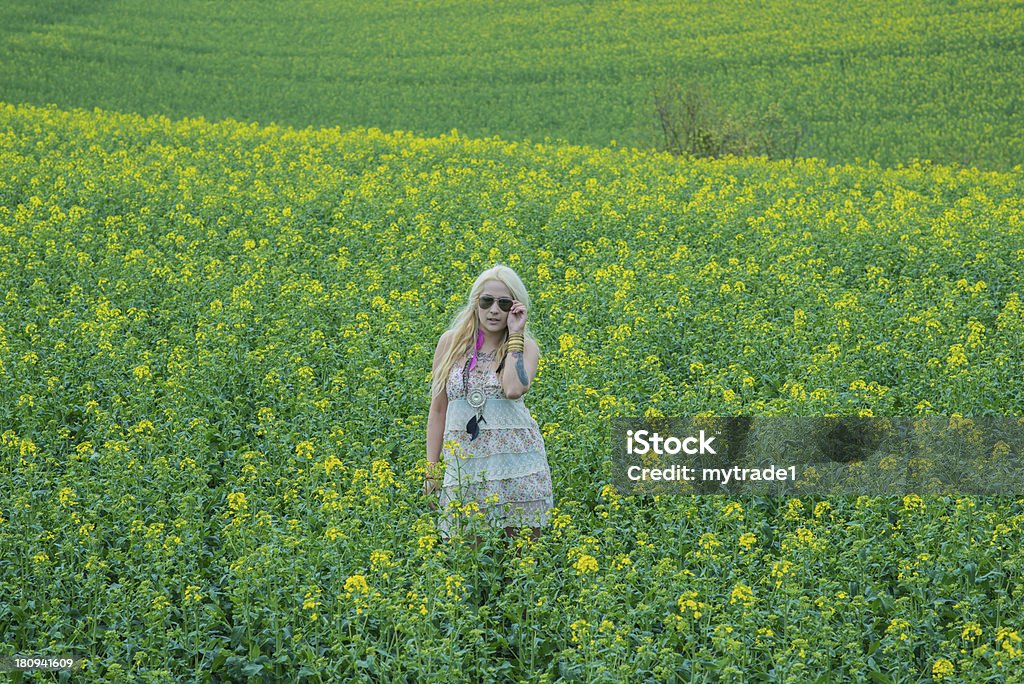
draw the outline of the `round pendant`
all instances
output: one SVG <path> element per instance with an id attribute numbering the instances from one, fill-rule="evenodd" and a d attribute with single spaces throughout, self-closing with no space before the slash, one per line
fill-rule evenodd
<path id="1" fill-rule="evenodd" d="M 479 408 L 484 405 L 485 399 L 484 392 L 480 389 L 474 389 L 469 392 L 467 399 L 468 403 L 474 408 Z"/>

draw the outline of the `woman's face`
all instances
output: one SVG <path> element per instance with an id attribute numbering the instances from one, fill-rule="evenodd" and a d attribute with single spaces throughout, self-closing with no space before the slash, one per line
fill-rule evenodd
<path id="1" fill-rule="evenodd" d="M 500 300 L 504 299 L 513 300 L 513 296 L 510 290 L 504 283 L 494 280 L 490 280 L 485 282 L 480 293 L 480 298 L 489 297 L 493 299 L 489 308 L 480 308 L 479 299 L 476 304 L 477 320 L 481 329 L 492 332 L 499 333 L 506 328 L 508 313 L 500 308 Z"/>

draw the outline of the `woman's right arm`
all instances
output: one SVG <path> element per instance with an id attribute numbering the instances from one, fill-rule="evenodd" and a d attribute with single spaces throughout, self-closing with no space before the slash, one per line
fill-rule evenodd
<path id="1" fill-rule="evenodd" d="M 443 435 L 448 405 L 447 391 L 443 389 L 440 394 L 432 397 L 428 416 L 426 440 L 427 454 L 427 476 L 424 485 L 424 493 L 428 494 L 440 487 L 439 482 L 440 473 L 436 470 L 434 464 L 440 463 Z M 436 349 L 433 362 L 433 373 L 435 377 L 441 361 L 447 350 L 449 341 L 449 332 L 446 331 L 440 338 Z"/>

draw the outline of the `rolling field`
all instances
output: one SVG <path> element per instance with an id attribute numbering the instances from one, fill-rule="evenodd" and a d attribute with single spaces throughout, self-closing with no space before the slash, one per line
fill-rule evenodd
<path id="1" fill-rule="evenodd" d="M 609 425 L 622 416 L 949 416 L 949 438 L 977 442 L 977 417 L 1024 417 L 1024 111 L 1024 5 L 1018 2 L 743 2 L 724 12 L 713 2 L 261 2 L 13 0 L 0 7 L 0 670 L 11 655 L 82 657 L 80 672 L 13 672 L 13 681 L 268 682 L 640 681 L 699 682 L 1015 682 L 1024 668 L 1024 496 L 627 496 L 613 486 Z M 525 400 L 544 435 L 557 508 L 539 540 L 445 545 L 422 491 L 431 362 L 436 344 L 479 273 L 499 261 L 517 270 L 531 295 L 529 326 L 542 348 L 537 378 Z M 804 129 L 795 157 L 686 158 L 652 150 L 663 143 L 653 99 L 669 83 L 700 86 L 724 112 L 757 117 L 776 103 L 784 120 Z M 473 504 L 459 509 L 467 534 L 482 530 Z M 1001 441 L 982 462 L 998 467 L 1010 448 Z"/>
<path id="2" fill-rule="evenodd" d="M 0 514 L 0 653 L 73 654 L 87 658 L 85 679 L 97 681 L 321 681 L 666 680 L 729 681 L 1002 681 L 1021 669 L 1022 500 L 969 497 L 812 498 L 622 497 L 608 486 L 607 420 L 652 410 L 672 414 L 1020 415 L 1023 317 L 1022 175 L 922 165 L 894 169 L 756 160 L 689 161 L 621 150 L 333 130 L 296 129 L 6 105 L 0 111 Z M 478 272 L 498 259 L 515 267 L 531 289 L 531 322 L 544 356 L 528 402 L 544 431 L 559 509 L 537 543 L 443 548 L 420 490 L 432 346 Z"/>
<path id="3" fill-rule="evenodd" d="M 872 159 L 887 167 L 916 159 L 1007 171 L 1024 161 L 1022 129 L 1024 80 L 1024 5 L 1001 0 L 826 3 L 802 0 L 733 2 L 726 13 L 715 2 L 531 2 L 505 3 L 398 1 L 383 4 L 305 0 L 290 3 L 173 1 L 100 3 L 84 0 L 10 0 L 0 6 L 0 101 L 188 117 L 226 118 L 299 127 L 370 126 L 434 136 L 456 129 L 473 137 L 498 135 L 505 139 L 561 139 L 577 144 L 649 147 L 663 142 L 652 96 L 670 82 L 701 84 L 724 110 L 756 116 L 776 102 L 787 123 L 804 128 L 796 153 L 838 163 Z"/>

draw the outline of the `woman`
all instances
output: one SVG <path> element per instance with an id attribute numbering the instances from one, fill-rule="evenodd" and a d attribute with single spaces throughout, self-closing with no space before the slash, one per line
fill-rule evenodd
<path id="1" fill-rule="evenodd" d="M 551 476 L 540 429 L 521 399 L 531 386 L 539 361 L 539 347 L 527 329 L 528 296 L 520 278 L 511 268 L 500 264 L 481 273 L 472 286 L 467 303 L 438 342 L 433 363 L 432 398 L 427 424 L 427 473 L 423 493 L 429 496 L 438 490 L 442 515 L 438 526 L 446 542 L 454 535 L 457 518 L 447 506 L 451 501 L 475 502 L 489 521 L 504 528 L 505 535 L 517 535 L 520 527 L 529 526 L 535 540 L 553 505 Z M 443 484 L 439 476 L 442 446 L 445 463 Z"/>

